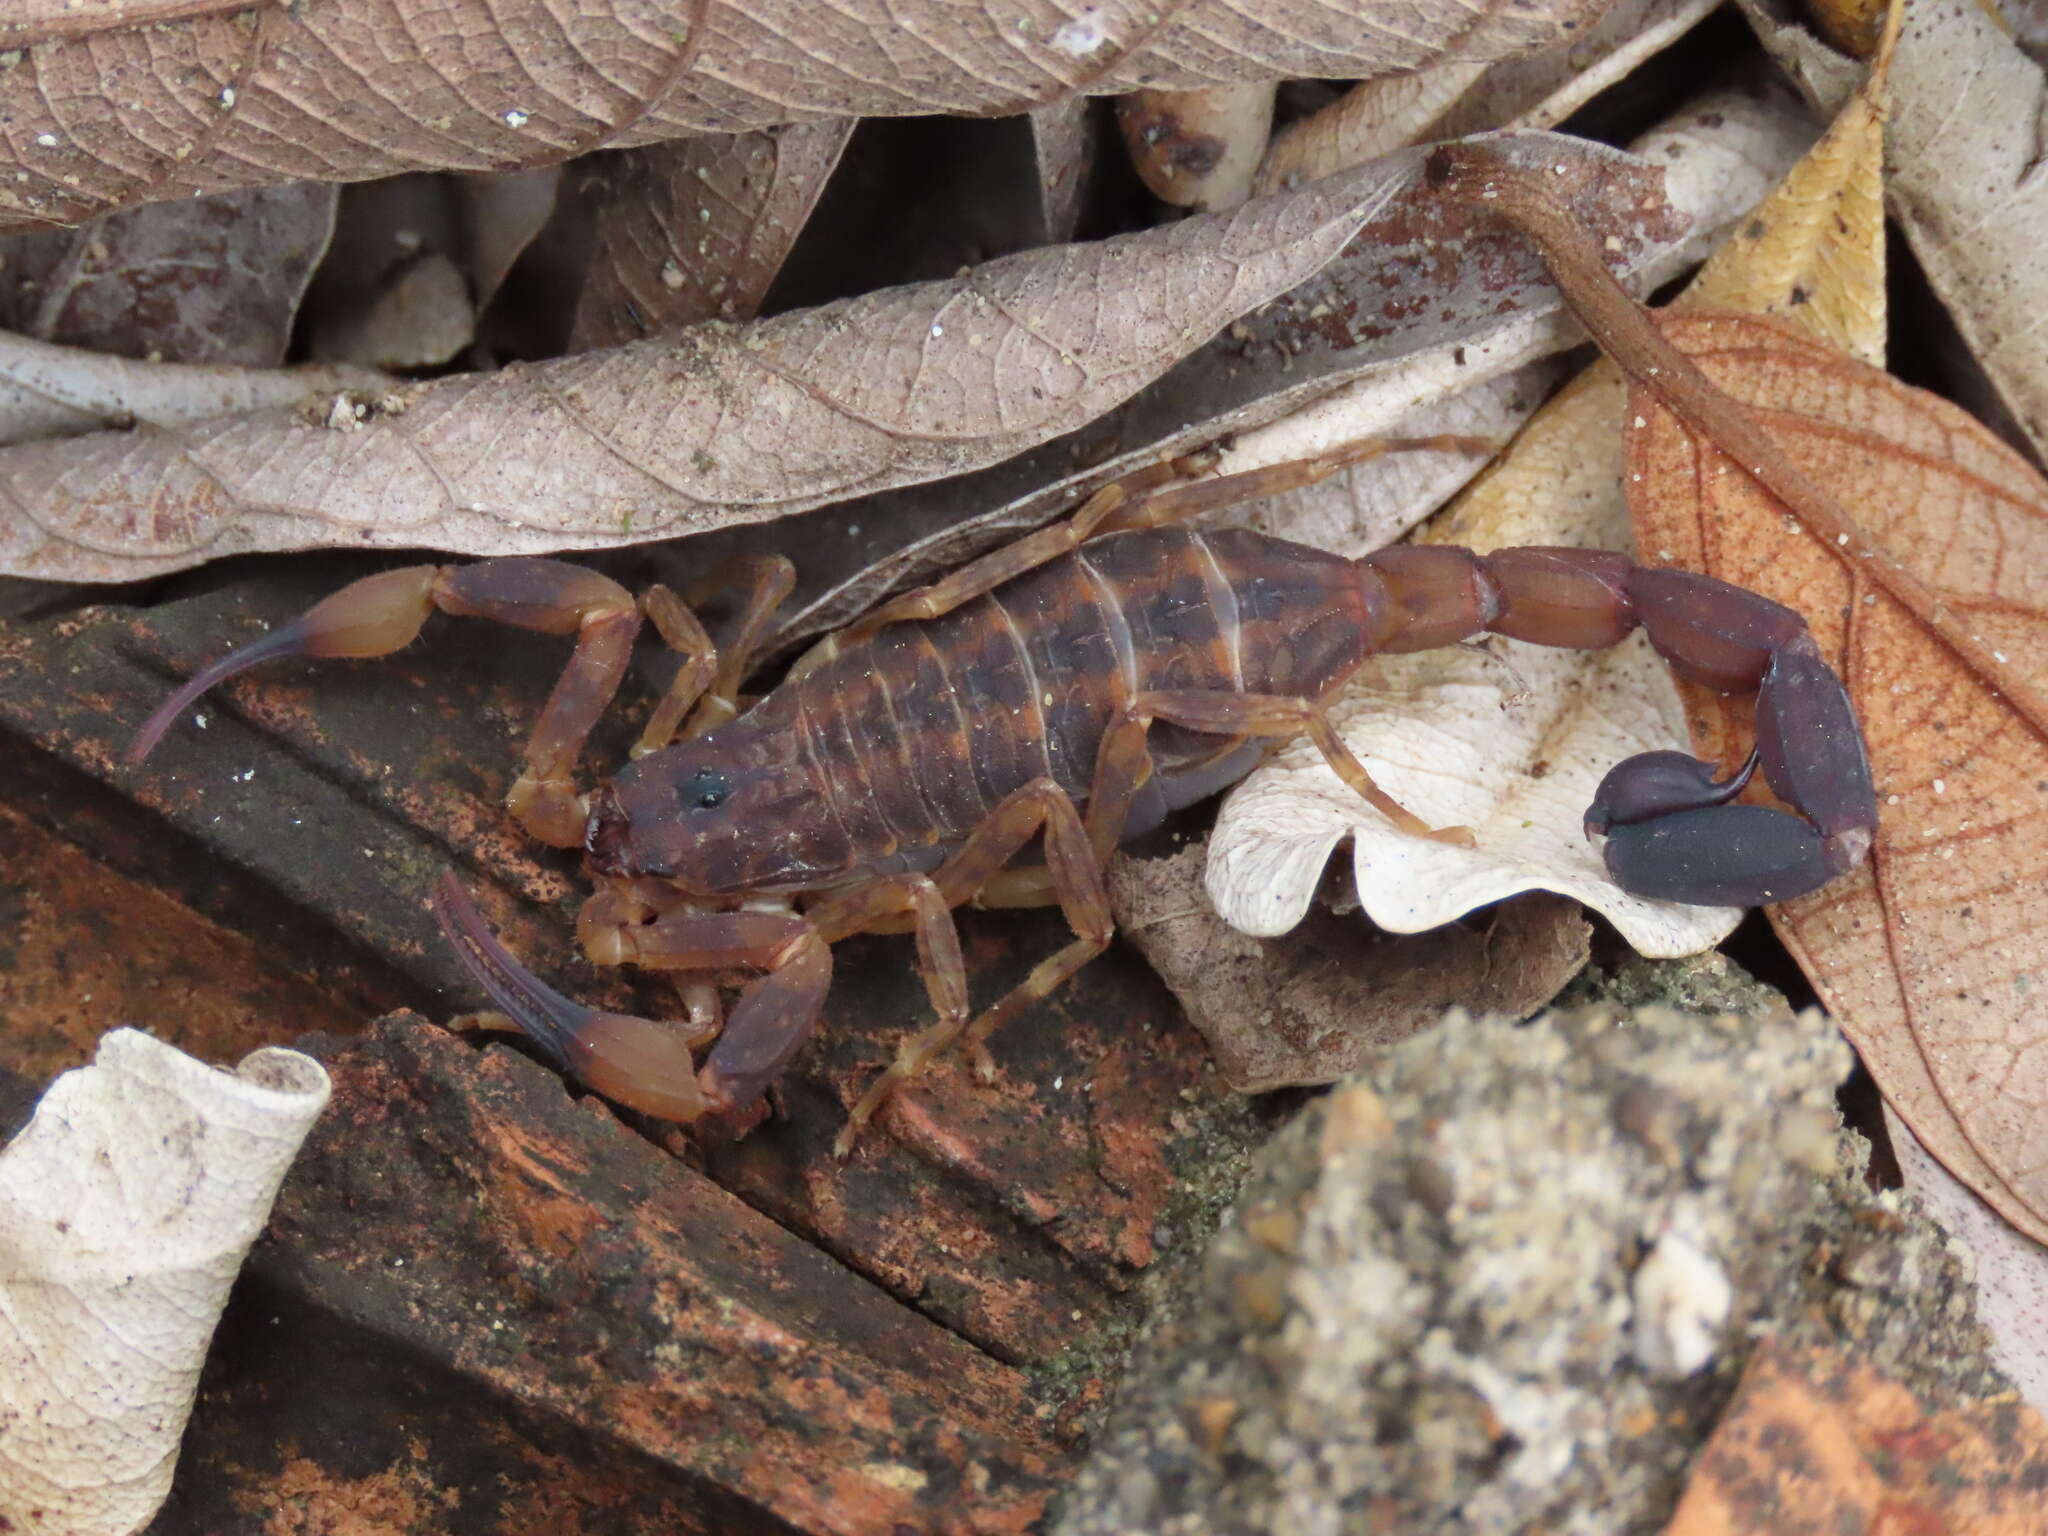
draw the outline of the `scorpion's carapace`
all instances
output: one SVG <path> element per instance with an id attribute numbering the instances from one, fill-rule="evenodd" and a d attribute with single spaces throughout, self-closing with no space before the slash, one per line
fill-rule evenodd
<path id="1" fill-rule="evenodd" d="M 452 884 L 437 901 L 445 930 L 487 993 L 571 1072 L 614 1099 L 675 1121 L 745 1111 L 781 1073 L 817 1019 L 831 975 L 830 944 L 852 932 L 911 930 L 936 1016 L 853 1108 L 841 1149 L 896 1085 L 958 1040 L 991 1072 L 983 1039 L 998 1023 L 1054 989 L 1110 941 L 1102 868 L 1115 844 L 1244 775 L 1272 743 L 1307 734 L 1345 784 L 1413 833 L 1470 840 L 1462 829 L 1428 829 L 1381 791 L 1329 725 L 1322 705 L 1369 657 L 1497 634 L 1551 646 L 1608 647 L 1640 627 L 1682 678 L 1757 698 L 1753 758 L 1728 780 L 1684 753 L 1648 752 L 1612 769 L 1585 818 L 1617 883 L 1635 893 L 1693 903 L 1745 905 L 1793 899 L 1856 866 L 1878 825 L 1868 762 L 1847 694 L 1795 611 L 1719 580 L 1580 549 L 1397 547 L 1355 561 L 1245 530 L 1193 531 L 1167 524 L 1221 498 L 1213 479 L 1125 507 L 1112 491 L 1075 518 L 888 606 L 802 663 L 787 682 L 735 719 L 734 695 L 752 638 L 789 582 L 786 562 L 756 562 L 741 646 L 718 656 L 675 596 L 658 588 L 641 607 L 611 581 L 557 560 L 515 559 L 388 573 L 345 588 L 294 625 L 209 668 L 141 730 L 138 757 L 200 688 L 275 653 L 370 655 L 406 644 L 433 606 L 578 637 L 576 652 L 543 712 L 512 795 L 513 813 L 547 842 L 583 846 L 598 884 L 577 925 L 591 958 L 678 972 L 694 1023 L 687 1028 L 585 1009 L 547 988 L 504 952 Z M 634 762 L 584 802 L 570 780 L 586 736 L 616 688 L 643 610 L 686 659 Z M 951 911 L 975 898 L 991 904 L 1058 903 L 1076 937 L 977 1019 Z M 1790 811 L 1733 800 L 1757 769 Z M 720 1030 L 716 985 L 745 981 Z M 690 709 L 701 735 L 663 745 Z M 1315 461 L 1296 483 L 1357 457 Z M 1250 492 L 1278 489 L 1267 471 Z"/>

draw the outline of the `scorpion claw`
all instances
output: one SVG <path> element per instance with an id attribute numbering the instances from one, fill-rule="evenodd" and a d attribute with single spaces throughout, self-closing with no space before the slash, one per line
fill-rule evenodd
<path id="1" fill-rule="evenodd" d="M 477 983 L 499 1007 L 559 1068 L 607 1097 L 662 1119 L 684 1122 L 698 1118 L 707 1107 L 688 1049 L 670 1029 L 649 1020 L 591 1009 L 558 993 L 520 964 L 489 931 L 468 892 L 451 872 L 436 885 L 433 907 L 441 929 Z"/>
<path id="2" fill-rule="evenodd" d="M 1745 763 L 1727 781 L 1714 781 L 1715 765 L 1678 751 L 1652 751 L 1627 758 L 1605 774 L 1585 815 L 1584 827 L 1587 837 L 1609 834 L 1612 828 L 1648 821 L 1686 810 L 1703 809 L 1730 801 L 1747 785 L 1759 765 L 1759 754 L 1754 747 Z"/>
<path id="3" fill-rule="evenodd" d="M 1699 905 L 1749 906 L 1786 901 L 1819 888 L 1840 873 L 1840 859 L 1820 832 L 1801 817 L 1762 806 L 1735 804 L 1685 810 L 1655 819 L 1612 826 L 1603 852 L 1607 869 L 1617 884 L 1632 894 Z"/>
<path id="4" fill-rule="evenodd" d="M 124 760 L 130 767 L 141 762 L 151 753 L 174 722 L 193 703 L 220 682 L 273 657 L 297 654 L 304 650 L 304 638 L 298 625 L 286 625 L 232 652 L 200 670 L 153 711 L 136 732 L 124 754 Z"/>

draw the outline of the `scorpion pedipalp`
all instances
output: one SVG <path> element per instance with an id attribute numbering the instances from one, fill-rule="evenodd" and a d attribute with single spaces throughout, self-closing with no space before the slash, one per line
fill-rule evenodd
<path id="1" fill-rule="evenodd" d="M 661 1117 L 679 1121 L 695 1120 L 708 1108 L 689 1053 L 675 1029 L 631 1016 L 594 1010 L 563 995 L 532 974 L 491 933 L 461 881 L 449 872 L 436 885 L 432 906 L 442 932 L 471 975 L 498 1007 L 564 1071 L 608 1096 L 625 1098 L 618 1090 L 627 1086 L 634 1106 Z M 629 1078 L 617 1069 L 621 1058 L 629 1059 L 635 1068 Z"/>

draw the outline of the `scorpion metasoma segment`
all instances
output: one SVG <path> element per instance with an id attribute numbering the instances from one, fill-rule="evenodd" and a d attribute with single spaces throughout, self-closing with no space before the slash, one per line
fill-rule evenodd
<path id="1" fill-rule="evenodd" d="M 1631 757 L 1609 772 L 1585 818 L 1617 883 L 1634 893 L 1692 903 L 1748 905 L 1799 897 L 1860 862 L 1877 827 L 1873 782 L 1847 694 L 1795 611 L 1720 580 L 1584 549 L 1397 546 L 1356 561 L 1245 530 L 1195 531 L 1171 525 L 1195 510 L 1317 478 L 1369 449 L 1269 471 L 1169 486 L 1137 500 L 1112 486 L 1075 516 L 889 605 L 811 653 L 782 685 L 740 714 L 736 689 L 769 615 L 790 585 L 786 561 L 756 561 L 736 638 L 717 653 L 688 607 L 661 587 L 639 603 L 609 579 L 564 562 L 519 557 L 367 577 L 192 679 L 137 734 L 137 759 L 201 690 L 263 657 L 382 655 L 408 643 L 434 608 L 577 637 L 575 653 L 543 711 L 509 803 L 543 841 L 584 848 L 597 888 L 579 914 L 578 935 L 591 959 L 677 973 L 688 1020 L 670 1024 L 585 1008 L 542 984 L 498 945 L 452 876 L 437 901 L 442 926 L 495 1003 L 577 1078 L 617 1101 L 673 1122 L 742 1115 L 781 1074 L 821 1013 L 835 940 L 857 932 L 911 930 L 937 1022 L 913 1035 L 853 1108 L 840 1150 L 898 1084 L 951 1044 L 963 1041 L 986 1078 L 990 1030 L 1057 987 L 1110 942 L 1103 869 L 1115 845 L 1243 776 L 1272 744 L 1306 734 L 1344 783 L 1411 833 L 1470 841 L 1463 829 L 1428 829 L 1381 791 L 1328 723 L 1323 704 L 1370 656 L 1450 645 L 1488 632 L 1548 646 L 1606 648 L 1640 627 L 1681 677 L 1723 692 L 1756 694 L 1757 743 L 1746 766 L 1723 782 L 1710 765 L 1673 751 Z M 973 899 L 989 905 L 1059 904 L 1076 937 L 977 1017 L 950 909 Z M 571 781 L 586 736 L 616 690 L 643 615 L 685 659 L 629 766 L 583 801 Z M 1732 800 L 1756 768 L 1791 812 Z M 741 988 L 722 1022 L 719 986 Z"/>

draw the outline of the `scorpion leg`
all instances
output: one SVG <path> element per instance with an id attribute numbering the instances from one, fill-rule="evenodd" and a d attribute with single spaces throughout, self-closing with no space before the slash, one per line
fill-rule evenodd
<path id="1" fill-rule="evenodd" d="M 685 661 L 664 696 L 657 704 L 632 754 L 636 759 L 667 746 L 678 734 L 691 738 L 725 723 L 740 712 L 737 700 L 740 685 L 755 660 L 771 617 L 794 588 L 795 568 L 782 556 L 745 556 L 726 563 L 690 589 L 689 601 L 700 603 L 715 592 L 738 586 L 747 596 L 728 644 L 717 648 L 687 602 L 665 586 L 651 587 L 642 604 L 666 644 L 683 655 Z"/>
<path id="2" fill-rule="evenodd" d="M 1226 507 L 1312 485 L 1345 468 L 1388 453 L 1412 451 L 1493 452 L 1495 444 L 1485 439 L 1453 434 L 1414 439 L 1363 439 L 1315 456 L 1210 479 L 1190 480 L 1173 478 L 1168 460 L 1165 474 L 1134 474 L 1100 488 L 1070 517 L 1037 530 L 966 564 L 937 582 L 894 597 L 838 633 L 827 637 L 800 659 L 790 676 L 801 676 L 848 647 L 867 639 L 890 623 L 937 618 L 1007 582 L 1106 534 L 1163 526 Z M 1174 480 L 1154 490 L 1158 480 Z"/>
<path id="3" fill-rule="evenodd" d="M 1047 865 L 1057 900 L 1077 937 L 1040 963 L 1018 985 L 969 1024 L 962 1009 L 904 1041 L 895 1059 L 857 1101 L 834 1147 L 844 1157 L 862 1127 L 897 1089 L 964 1034 L 973 1052 L 977 1075 L 991 1079 L 995 1070 L 982 1043 L 990 1032 L 1024 1008 L 1048 996 L 1106 947 L 1114 933 L 1100 867 L 1079 813 L 1065 790 L 1044 777 L 1008 795 L 931 879 L 946 907 L 957 906 L 988 882 L 1042 831 Z"/>
<path id="4" fill-rule="evenodd" d="M 1467 827 L 1432 828 L 1380 789 L 1332 727 L 1321 704 L 1306 698 L 1196 691 L 1169 691 L 1140 694 L 1132 706 L 1154 719 L 1217 735 L 1290 738 L 1306 734 L 1331 768 L 1345 784 L 1389 818 L 1400 830 L 1414 835 L 1470 846 L 1474 837 Z"/>
<path id="5" fill-rule="evenodd" d="M 572 848 L 582 842 L 585 815 L 570 776 L 588 734 L 617 690 L 641 618 L 625 588 L 595 572 L 561 561 L 510 556 L 459 567 L 419 566 L 390 571 L 351 583 L 297 619 L 201 670 L 151 715 L 138 731 L 126 755 L 132 764 L 145 757 L 180 713 L 213 685 L 261 661 L 279 656 L 368 657 L 394 653 L 415 639 L 431 610 L 490 618 L 516 627 L 576 637 L 576 646 L 528 741 L 523 770 L 507 799 L 513 815 L 543 842 Z"/>
<path id="6" fill-rule="evenodd" d="M 651 587 L 642 598 L 642 607 L 666 646 L 680 654 L 681 662 L 667 689 L 651 711 L 643 732 L 629 754 L 636 759 L 665 748 L 676 737 L 688 712 L 712 686 L 718 670 L 719 657 L 710 636 L 690 608 L 665 584 Z"/>

